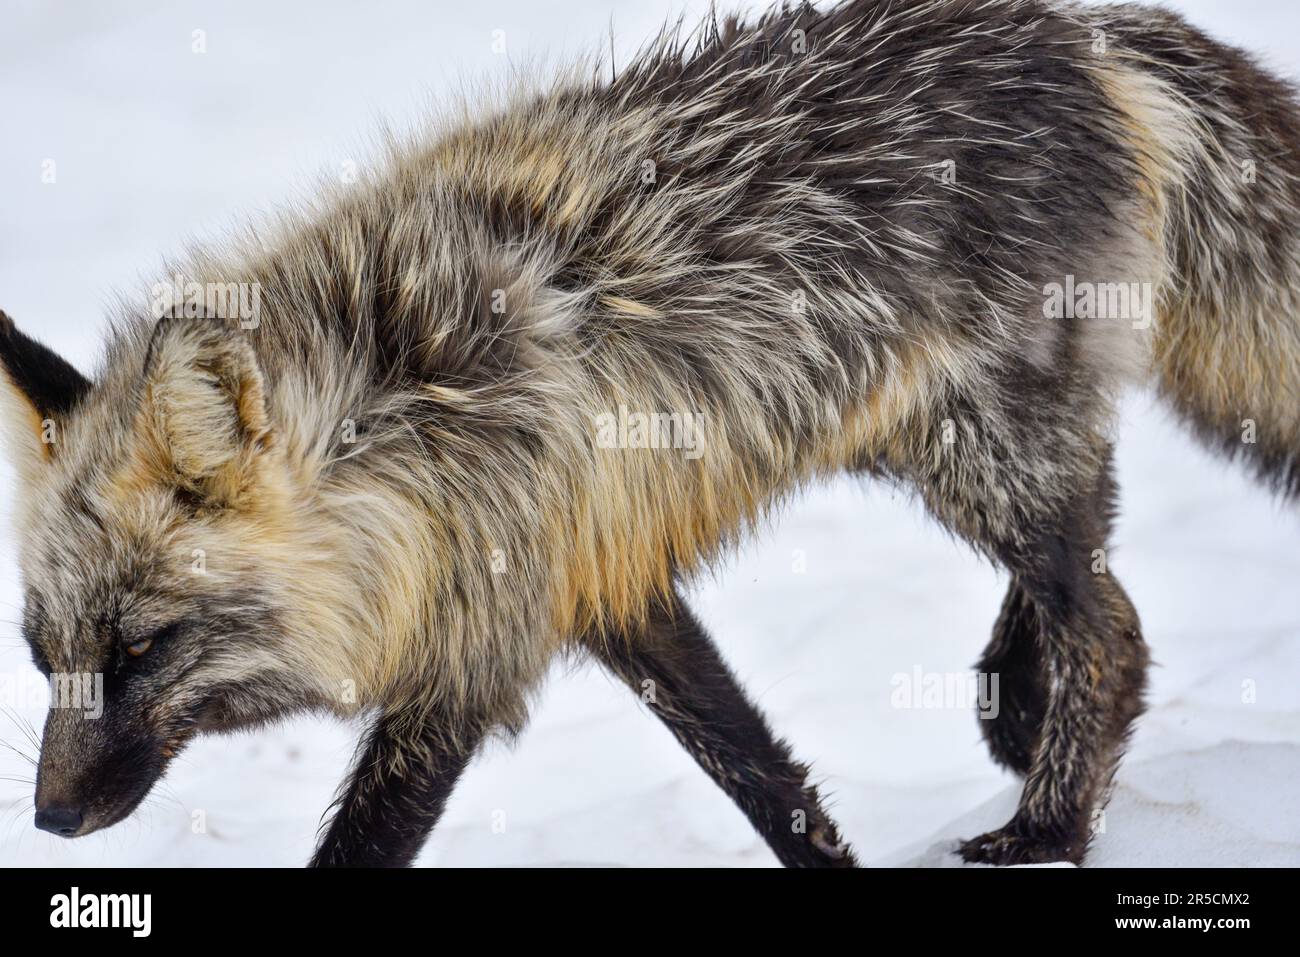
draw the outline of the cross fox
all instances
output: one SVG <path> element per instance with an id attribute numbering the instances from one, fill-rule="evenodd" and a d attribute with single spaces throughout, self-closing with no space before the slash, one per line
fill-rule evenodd
<path id="1" fill-rule="evenodd" d="M 637 692 L 788 866 L 847 866 L 856 862 L 801 765 L 746 696 L 681 597 L 681 586 L 804 484 L 839 471 L 878 476 L 915 490 L 938 522 L 1010 572 L 1010 588 L 979 670 L 1001 676 L 998 717 L 980 723 L 993 759 L 1024 776 L 1023 794 L 1010 823 L 960 846 L 967 862 L 1083 861 L 1090 827 L 1142 704 L 1148 655 L 1134 608 L 1104 560 L 1116 502 L 1111 433 L 1118 392 L 1150 381 L 1205 442 L 1247 464 L 1284 497 L 1300 494 L 1300 114 L 1294 89 L 1165 10 L 1024 0 L 849 0 L 827 8 L 781 6 L 752 21 L 713 18 L 690 37 L 669 29 L 620 71 L 581 69 L 442 120 L 315 204 L 169 264 L 167 280 L 113 317 L 105 357 L 91 380 L 3 318 L 0 333 L 7 429 L 20 478 L 15 512 L 25 593 L 24 634 L 43 673 L 102 677 L 104 713 L 95 721 L 54 701 L 44 729 L 35 795 L 36 827 L 72 838 L 128 816 L 190 739 L 310 711 L 369 718 L 369 728 L 311 862 L 316 865 L 410 864 L 485 736 L 520 730 L 530 696 L 557 655 L 591 656 Z M 645 432 L 693 423 L 692 454 Z"/>

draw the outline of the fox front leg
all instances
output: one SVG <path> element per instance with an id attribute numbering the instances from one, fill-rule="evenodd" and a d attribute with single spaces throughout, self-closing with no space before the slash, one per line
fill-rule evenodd
<path id="1" fill-rule="evenodd" d="M 857 862 L 823 805 L 817 789 L 807 781 L 809 769 L 794 759 L 787 744 L 774 735 L 760 711 L 751 703 L 714 644 L 678 594 L 654 613 L 641 632 L 587 637 L 588 648 L 602 664 L 640 695 L 653 688 L 652 710 L 704 770 L 740 808 L 783 865 L 791 867 L 853 867 Z"/>
<path id="2" fill-rule="evenodd" d="M 447 727 L 411 721 L 408 716 L 384 714 L 377 719 L 359 752 L 346 787 L 335 803 L 336 812 L 312 860 L 311 867 L 401 867 L 411 864 L 441 815 L 455 785 L 482 740 L 482 732 L 450 734 Z"/>

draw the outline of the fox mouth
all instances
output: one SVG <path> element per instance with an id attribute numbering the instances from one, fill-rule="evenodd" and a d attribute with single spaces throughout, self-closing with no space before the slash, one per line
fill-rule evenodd
<path id="1" fill-rule="evenodd" d="M 161 772 L 155 779 L 142 789 L 125 801 L 118 803 L 113 810 L 103 816 L 91 819 L 85 831 L 73 836 L 81 836 L 116 825 L 131 815 L 143 802 L 161 777 Z"/>
<path id="2" fill-rule="evenodd" d="M 65 806 L 54 805 L 36 810 L 34 823 L 37 828 L 67 839 L 82 837 L 115 825 L 131 815 L 140 805 L 152 789 L 156 779 L 125 800 L 114 801 L 111 805 L 104 806 L 98 801 L 85 811 Z"/>

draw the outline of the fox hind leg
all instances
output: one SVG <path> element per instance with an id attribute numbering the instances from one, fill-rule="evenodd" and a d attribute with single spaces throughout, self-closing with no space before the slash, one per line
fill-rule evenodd
<path id="1" fill-rule="evenodd" d="M 653 614 L 646 627 L 634 634 L 622 633 L 593 636 L 584 643 L 598 660 L 640 696 L 704 770 L 738 806 L 780 860 L 788 867 L 851 867 L 857 863 L 822 804 L 816 788 L 807 782 L 808 768 L 794 760 L 787 745 L 773 735 L 762 715 L 746 696 L 709 637 L 678 596 Z"/>
<path id="2" fill-rule="evenodd" d="M 1043 697 L 1044 709 L 1019 806 L 1011 822 L 1000 829 L 965 843 L 960 851 L 967 861 L 998 864 L 1032 863 L 1065 860 L 1081 863 L 1091 836 L 1093 812 L 1102 804 L 1131 726 L 1141 712 L 1147 656 L 1136 614 L 1116 579 L 1102 574 L 1092 581 L 1068 572 L 1042 574 L 1026 593 L 1042 615 L 1041 643 L 1044 665 L 1052 680 Z M 1085 555 L 1087 542 L 1075 537 L 1072 544 L 1060 538 L 1045 550 L 1052 558 Z M 1020 759 L 1017 740 L 1010 751 L 1014 759 Z"/>
<path id="3" fill-rule="evenodd" d="M 965 843 L 960 850 L 966 861 L 997 864 L 1030 863 L 1065 860 L 1081 863 L 1091 836 L 1093 813 L 1103 802 L 1133 721 L 1140 715 L 1148 657 L 1137 616 L 1121 585 L 1097 559 L 1104 556 L 1110 530 L 1113 491 L 1108 462 L 1091 488 L 1076 497 L 1055 519 L 1046 521 L 1034 534 L 1002 549 L 1004 558 L 1024 588 L 1024 601 L 1031 606 L 1039 627 L 1037 639 L 1047 682 L 1041 724 L 1018 809 L 1007 826 Z"/>
<path id="4" fill-rule="evenodd" d="M 888 463 L 888 470 L 916 485 L 934 517 L 1012 573 L 1012 586 L 981 668 L 999 674 L 998 714 L 982 730 L 996 759 L 1026 776 L 1021 798 L 1013 819 L 1005 827 L 965 843 L 961 852 L 968 861 L 997 864 L 1082 860 L 1090 839 L 1094 809 L 1103 802 L 1133 720 L 1141 713 L 1147 656 L 1135 611 L 1105 563 L 1115 501 L 1108 443 L 1094 425 L 1106 417 L 1094 394 L 1046 382 L 1033 403 L 1017 400 L 1028 386 L 1012 381 L 1003 393 L 986 390 L 978 407 L 970 396 L 948 416 L 948 437 L 941 440 L 939 425 L 914 424 L 914 453 L 906 463 Z"/>
<path id="5" fill-rule="evenodd" d="M 1036 750 L 1047 704 L 1048 686 L 1036 608 L 1023 585 L 1013 579 L 1006 595 L 990 641 L 977 666 L 989 689 L 995 689 L 991 707 L 985 708 L 981 702 L 979 728 L 994 762 L 1023 777 L 1029 773 Z"/>

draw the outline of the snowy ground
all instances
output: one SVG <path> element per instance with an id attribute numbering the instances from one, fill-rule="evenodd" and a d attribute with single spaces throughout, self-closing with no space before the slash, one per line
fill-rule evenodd
<path id="1" fill-rule="evenodd" d="M 650 33 L 668 9 L 656 3 L 585 0 L 438 5 L 418 2 L 300 4 L 297 12 L 257 2 L 99 2 L 72 16 L 36 2 L 6 1 L 0 16 L 0 108 L 7 134 L 0 166 L 0 306 L 85 368 L 94 358 L 109 296 L 191 238 L 219 234 L 240 214 L 265 210 L 307 188 L 315 174 L 366 160 L 365 134 L 385 115 L 400 127 L 416 118 L 425 97 L 551 51 L 579 52 L 602 40 L 612 17 L 621 54 Z M 1014 807 L 1017 783 L 988 762 L 969 707 L 894 708 L 895 675 L 969 670 L 986 640 L 1006 582 L 937 530 L 913 503 L 884 489 L 845 482 L 812 490 L 698 591 L 697 606 L 753 695 L 826 783 L 843 829 L 869 863 L 952 866 L 952 840 L 1002 824 Z M 1300 850 L 1300 518 L 1192 446 L 1147 396 L 1129 401 L 1118 459 L 1124 503 L 1112 565 L 1140 609 L 1156 660 L 1150 710 L 1139 728 L 1090 862 L 1094 865 L 1297 865 Z M 495 744 L 471 767 L 420 862 L 427 865 L 770 865 L 775 862 L 738 813 L 629 694 L 591 667 L 555 675 L 536 704 L 535 720 L 513 749 Z M 202 741 L 190 749 L 142 811 L 106 833 L 67 843 L 31 828 L 29 766 L 0 748 L 0 863 L 86 865 L 301 864 L 309 855 L 317 822 L 346 766 L 356 729 L 306 720 L 247 737 Z M 1264 53 L 1281 69 L 1300 73 L 1300 6 L 1287 0 L 1179 2 L 1197 22 Z M 0 705 L 39 728 L 43 705 L 20 684 L 34 674 L 16 629 L 20 599 L 11 541 L 0 538 Z M 0 739 L 31 751 L 18 729 L 0 714 Z M 7 518 L 13 477 L 0 471 L 0 519 Z M 508 55 L 492 52 L 493 30 L 503 30 Z M 194 811 L 206 814 L 206 834 L 191 833 Z M 194 30 L 204 30 L 207 53 L 193 53 Z M 52 159 L 56 182 L 41 182 Z"/>

